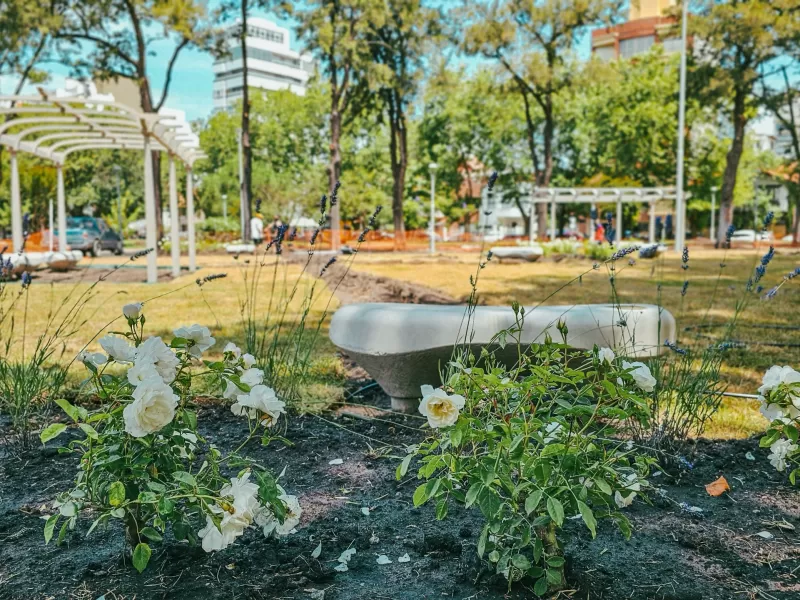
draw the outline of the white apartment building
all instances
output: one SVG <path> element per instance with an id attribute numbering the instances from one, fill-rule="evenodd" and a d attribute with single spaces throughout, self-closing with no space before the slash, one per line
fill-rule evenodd
<path id="1" fill-rule="evenodd" d="M 246 42 L 248 70 L 247 85 L 251 88 L 273 91 L 287 89 L 299 95 L 304 95 L 307 82 L 314 70 L 314 64 L 311 56 L 298 53 L 290 48 L 290 31 L 266 19 L 253 17 L 248 19 Z M 214 62 L 213 105 L 215 110 L 224 110 L 230 107 L 243 96 L 242 51 L 239 35 L 241 24 L 235 23 L 226 29 L 229 54 L 224 58 Z"/>

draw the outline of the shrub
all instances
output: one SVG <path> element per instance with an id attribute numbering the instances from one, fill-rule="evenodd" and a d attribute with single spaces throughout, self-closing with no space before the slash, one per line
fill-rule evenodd
<path id="1" fill-rule="evenodd" d="M 797 477 L 800 472 L 800 445 L 798 441 L 800 434 L 800 373 L 789 366 L 773 366 L 765 374 L 758 392 L 761 404 L 760 411 L 770 422 L 769 427 L 760 441 L 760 446 L 770 449 L 769 461 L 780 472 L 790 469 L 789 478 L 792 484 L 796 484 Z"/>
<path id="2" fill-rule="evenodd" d="M 546 242 L 541 244 L 544 256 L 559 255 L 572 255 L 576 254 L 580 245 L 578 242 L 566 239 L 558 239 L 550 242 Z"/>
<path id="3" fill-rule="evenodd" d="M 584 245 L 584 255 L 593 260 L 602 261 L 609 260 L 615 251 L 615 248 L 603 242 L 586 242 Z"/>
<path id="4" fill-rule="evenodd" d="M 524 322 L 523 310 L 514 304 L 517 326 L 498 335 L 500 345 L 517 342 L 519 360 L 511 369 L 500 364 L 486 350 L 479 359 L 467 351 L 458 352 L 450 364 L 443 388 L 423 387 L 420 411 L 433 429 L 432 436 L 413 449 L 397 469 L 397 478 L 404 477 L 414 457 L 421 459 L 417 475 L 423 481 L 412 495 L 415 506 L 434 501 L 438 520 L 445 518 L 453 501 L 468 508 L 476 504 L 487 521 L 477 541 L 478 555 L 487 558 L 510 583 L 526 576 L 535 579 L 534 592 L 539 595 L 564 585 L 561 527 L 572 515 L 581 519 L 594 537 L 598 518 L 612 519 L 627 537 L 631 526 L 621 510 L 647 485 L 645 478 L 652 460 L 635 451 L 632 444 L 614 437 L 617 423 L 647 419 L 648 395 L 655 385 L 646 365 L 626 362 L 607 349 L 579 353 L 549 339 L 526 350 L 518 343 Z M 562 333 L 566 341 L 566 329 L 561 323 Z"/>
<path id="5" fill-rule="evenodd" d="M 79 357 L 91 374 L 90 380 L 101 406 L 92 412 L 59 399 L 57 403 L 86 437 L 69 442 L 68 451 L 80 455 L 80 469 L 73 489 L 58 495 L 54 506 L 58 511 L 47 519 L 43 535 L 49 543 L 60 520 L 59 543 L 74 526 L 82 510 L 97 515 L 88 533 L 112 519 L 122 520 L 134 567 L 141 572 L 146 567 L 151 554 L 150 543 L 161 541 L 170 526 L 175 539 L 201 545 L 208 552 L 225 549 L 251 525 L 259 525 L 266 536 L 288 534 L 298 522 L 301 510 L 297 501 L 279 486 L 274 476 L 261 466 L 248 464 L 238 453 L 249 441 L 260 436 L 263 445 L 276 438 L 271 431 L 284 411 L 284 403 L 263 383 L 264 373 L 253 366 L 256 360 L 230 343 L 224 350 L 222 361 L 203 361 L 206 368 L 197 374 L 193 366 L 215 342 L 208 329 L 198 325 L 176 329 L 169 346 L 159 337 L 144 338 L 145 317 L 140 303 L 124 306 L 129 331 L 104 337 L 99 342 L 108 355 L 83 351 Z M 248 421 L 249 433 L 238 448 L 226 456 L 199 433 L 193 398 L 193 380 L 209 377 L 225 388 L 224 397 L 234 401 L 231 410 Z M 40 433 L 43 444 L 67 430 L 65 423 L 54 423 Z M 222 476 L 223 468 L 234 465 L 245 468 L 229 480 Z"/>

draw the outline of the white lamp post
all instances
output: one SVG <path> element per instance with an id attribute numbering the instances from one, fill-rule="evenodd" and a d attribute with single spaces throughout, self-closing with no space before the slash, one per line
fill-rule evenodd
<path id="1" fill-rule="evenodd" d="M 435 172 L 438 167 L 437 163 L 430 163 L 429 168 L 431 179 L 430 206 L 430 219 L 429 224 L 430 246 L 430 253 L 434 254 L 436 250 L 435 235 Z"/>
<path id="2" fill-rule="evenodd" d="M 222 200 L 223 218 L 226 222 L 227 220 L 227 194 L 222 194 L 221 196 Z"/>
<path id="3" fill-rule="evenodd" d="M 679 88 L 679 112 L 676 187 L 676 219 L 675 248 L 677 252 L 682 252 L 685 242 L 685 220 L 686 214 L 683 184 L 684 172 L 684 139 L 686 92 L 686 60 L 687 44 L 688 0 L 684 0 L 682 8 L 681 35 L 681 46 Z"/>

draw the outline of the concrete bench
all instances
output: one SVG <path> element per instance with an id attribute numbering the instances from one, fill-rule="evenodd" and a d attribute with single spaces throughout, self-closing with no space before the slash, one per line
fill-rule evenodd
<path id="1" fill-rule="evenodd" d="M 230 254 L 254 254 L 256 250 L 256 246 L 254 244 L 236 243 L 225 245 L 226 252 Z"/>
<path id="2" fill-rule="evenodd" d="M 420 395 L 420 386 L 427 383 L 435 387 L 440 384 L 440 371 L 450 359 L 459 334 L 463 340 L 464 306 L 421 305 L 385 303 L 368 303 L 342 306 L 333 316 L 329 335 L 333 343 L 368 372 L 391 398 L 393 410 L 416 411 Z M 544 306 L 527 310 L 521 342 L 526 346 L 543 341 L 547 332 L 555 341 L 562 338 L 556 326 L 560 319 L 566 322 L 568 329 L 567 343 L 575 349 L 590 349 L 596 346 L 613 348 L 630 358 L 644 359 L 656 356 L 662 351 L 664 341 L 675 339 L 676 322 L 669 312 L 653 305 L 600 305 Z M 512 344 L 503 349 L 491 342 L 496 333 L 514 326 L 515 318 L 511 307 L 476 307 L 473 319 L 471 350 L 476 354 L 483 346 L 496 351 L 496 356 L 508 366 L 513 366 L 517 358 L 517 347 Z"/>
<path id="3" fill-rule="evenodd" d="M 83 253 L 79 250 L 46 252 L 44 258 L 48 268 L 54 271 L 65 271 L 74 268 L 83 257 Z"/>
<path id="4" fill-rule="evenodd" d="M 39 269 L 47 264 L 46 257 L 46 253 L 42 252 L 29 252 L 17 253 L 15 252 L 7 256 L 12 265 L 11 274 L 14 276 L 20 276 L 25 272 L 32 272 Z"/>
<path id="5" fill-rule="evenodd" d="M 512 259 L 525 260 L 531 262 L 538 260 L 544 254 L 542 247 L 537 245 L 529 246 L 499 246 L 490 248 L 493 256 L 499 260 L 508 259 Z"/>

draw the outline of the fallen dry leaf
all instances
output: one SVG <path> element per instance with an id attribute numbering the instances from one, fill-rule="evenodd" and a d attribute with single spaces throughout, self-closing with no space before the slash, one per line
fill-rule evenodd
<path id="1" fill-rule="evenodd" d="M 705 486 L 707 493 L 711 496 L 715 497 L 720 496 L 725 492 L 730 490 L 730 486 L 724 476 L 720 476 L 718 479 L 710 483 Z"/>

